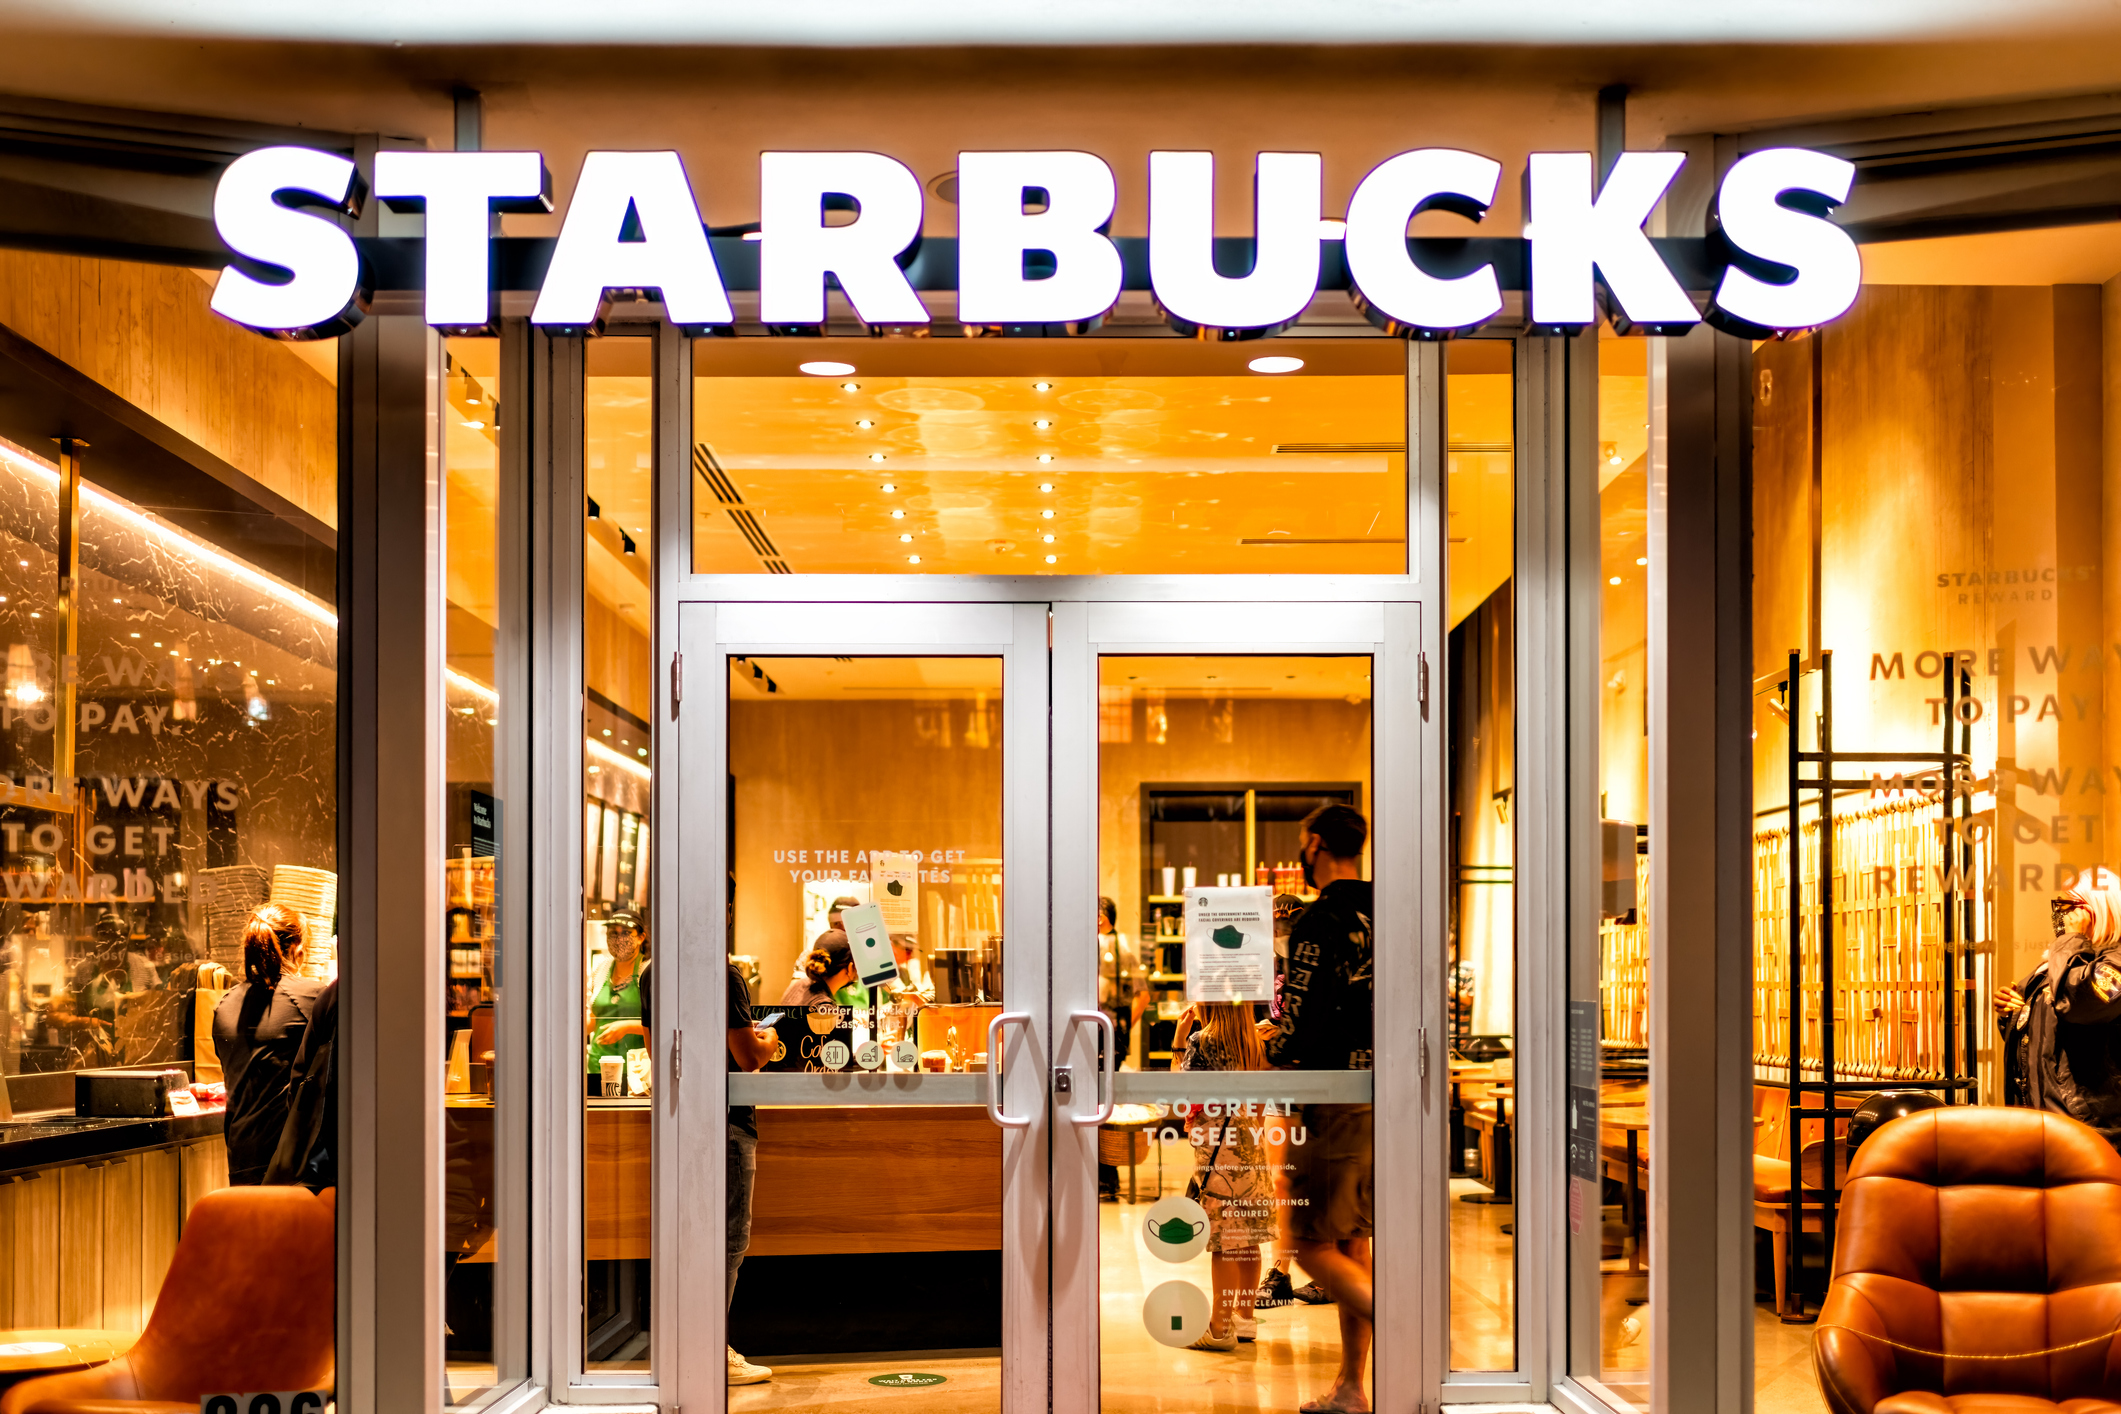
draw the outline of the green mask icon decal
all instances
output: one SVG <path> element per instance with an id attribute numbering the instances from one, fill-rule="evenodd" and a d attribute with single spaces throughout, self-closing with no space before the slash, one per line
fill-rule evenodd
<path id="1" fill-rule="evenodd" d="M 902 896 L 904 889 L 901 881 L 894 879 L 887 882 L 885 891 L 894 898 Z"/>
<path id="2" fill-rule="evenodd" d="M 1206 1223 L 1190 1223 L 1182 1218 L 1174 1216 L 1159 1223 L 1152 1220 L 1145 1221 L 1145 1230 L 1150 1240 L 1177 1246 L 1190 1242 L 1205 1229 Z"/>
<path id="3" fill-rule="evenodd" d="M 1243 946 L 1244 936 L 1240 929 L 1231 925 L 1224 925 L 1215 929 L 1211 936 L 1213 942 L 1227 949 L 1235 949 Z"/>

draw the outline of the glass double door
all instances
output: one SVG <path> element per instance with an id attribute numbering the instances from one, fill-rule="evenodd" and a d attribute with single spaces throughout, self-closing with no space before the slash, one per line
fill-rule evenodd
<path id="1" fill-rule="evenodd" d="M 1418 607 L 1410 602 L 1010 601 L 681 604 L 676 837 L 662 847 L 679 900 L 681 1026 L 695 1074 L 674 1087 L 688 1161 L 676 1203 L 686 1402 L 710 1396 L 712 1351 L 725 1349 L 730 1410 L 852 1409 L 888 1399 L 928 1411 L 1280 1409 L 1412 1404 L 1422 1379 L 1419 1342 L 1374 1347 L 1373 1320 L 1419 1321 L 1421 1077 Z"/>

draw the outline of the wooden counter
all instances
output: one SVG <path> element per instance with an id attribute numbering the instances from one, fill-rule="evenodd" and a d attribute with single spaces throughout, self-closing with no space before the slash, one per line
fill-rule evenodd
<path id="1" fill-rule="evenodd" d="M 1001 1247 L 1001 1132 L 979 1106 L 808 1107 L 759 1107 L 759 1141 L 750 1256 L 997 1250 Z M 589 1106 L 585 1118 L 585 1258 L 608 1260 L 652 1257 L 650 1111 L 646 1106 Z"/>

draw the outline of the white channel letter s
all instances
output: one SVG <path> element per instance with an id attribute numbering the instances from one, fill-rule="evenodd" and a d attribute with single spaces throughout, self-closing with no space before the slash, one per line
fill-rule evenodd
<path id="1" fill-rule="evenodd" d="M 1323 159 L 1316 153 L 1260 152 L 1255 169 L 1255 259 L 1252 271 L 1241 277 L 1225 277 L 1215 270 L 1213 260 L 1215 193 L 1213 153 L 1157 151 L 1150 153 L 1149 222 L 1148 238 L 1151 285 L 1158 305 L 1181 332 L 1216 331 L 1268 333 L 1292 323 L 1315 296 L 1320 268 L 1320 216 Z"/>
<path id="2" fill-rule="evenodd" d="M 1744 337 L 1819 327 L 1846 312 L 1861 290 L 1860 253 L 1848 232 L 1826 219 L 1828 210 L 1847 201 L 1856 171 L 1852 163 L 1823 153 L 1793 148 L 1776 148 L 1750 153 L 1728 169 L 1719 189 L 1710 222 L 1739 254 L 1795 272 L 1786 281 L 1770 282 L 1732 263 L 1723 273 L 1707 317 L 1715 326 Z"/>
<path id="3" fill-rule="evenodd" d="M 550 176 L 539 152 L 391 150 L 377 151 L 374 161 L 374 194 L 396 210 L 424 211 L 425 283 L 425 320 L 431 325 L 458 333 L 487 329 L 493 316 L 489 253 L 490 212 L 540 212 L 552 209 Z"/>
<path id="4" fill-rule="evenodd" d="M 1084 324 L 1106 315 L 1118 301 L 1125 273 L 1117 250 L 1104 233 L 1116 207 L 1116 182 L 1110 166 L 1093 154 L 1075 151 L 1026 151 L 1022 152 L 960 152 L 958 170 L 959 320 L 966 325 L 1041 324 Z M 1027 278 L 1024 255 L 1036 251 L 1050 253 L 1056 266 L 1048 277 Z M 1026 196 L 1035 190 L 1044 194 L 1044 210 L 1026 212 Z"/>
<path id="5" fill-rule="evenodd" d="M 1577 331 L 1598 319 L 1593 273 L 1602 276 L 1613 298 L 1615 327 L 1622 333 L 1680 334 L 1701 320 L 1691 301 L 1642 228 L 1685 162 L 1678 152 L 1623 152 L 1594 198 L 1592 154 L 1585 152 L 1531 153 L 1526 176 L 1532 326 L 1545 331 Z"/>
<path id="6" fill-rule="evenodd" d="M 223 243 L 240 256 L 289 271 L 291 278 L 283 283 L 266 283 L 231 265 L 224 268 L 211 296 L 210 307 L 230 320 L 274 336 L 294 340 L 337 337 L 360 322 L 360 259 L 351 235 L 326 217 L 294 208 L 302 204 L 354 216 L 360 208 L 363 192 L 354 163 L 335 154 L 301 147 L 275 146 L 244 153 L 224 170 L 214 194 L 214 222 Z M 295 199 L 289 204 L 279 200 L 283 193 Z"/>
<path id="7" fill-rule="evenodd" d="M 896 260 L 921 237 L 923 197 L 919 179 L 902 163 L 880 154 L 864 152 L 765 152 L 761 162 L 760 319 L 772 327 L 814 328 L 825 323 L 825 276 L 834 275 L 859 319 L 871 326 L 924 325 L 930 317 Z M 856 219 L 843 225 L 826 226 L 824 200 L 831 195 L 850 197 L 857 206 Z"/>
<path id="8" fill-rule="evenodd" d="M 586 330 L 601 319 L 608 291 L 659 291 L 670 322 L 691 331 L 733 324 L 734 314 L 714 259 L 683 163 L 675 151 L 591 151 L 585 157 L 552 258 L 531 316 L 532 323 L 561 329 Z M 638 221 L 642 240 L 623 240 L 629 207 Z"/>
<path id="9" fill-rule="evenodd" d="M 1419 211 L 1443 208 L 1478 222 L 1493 202 L 1502 170 L 1500 162 L 1456 149 L 1420 149 L 1390 157 L 1364 177 L 1351 198 L 1346 219 L 1345 252 L 1358 303 L 1372 322 L 1392 333 L 1430 337 L 1470 331 L 1493 317 L 1503 308 L 1499 284 L 1492 263 L 1454 278 L 1440 278 L 1423 271 L 1410 257 L 1406 242 L 1408 224 Z"/>

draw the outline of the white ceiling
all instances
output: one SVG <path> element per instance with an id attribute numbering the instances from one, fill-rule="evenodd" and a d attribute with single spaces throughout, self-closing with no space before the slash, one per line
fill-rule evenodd
<path id="1" fill-rule="evenodd" d="M 287 4 L 282 0 L 10 0 L 0 6 L 0 24 L 160 36 L 460 44 L 484 42 L 730 44 L 792 46 L 1239 43 L 1577 43 L 1853 42 L 1951 37 L 2068 23 L 2104 14 L 2110 7 L 2085 0 L 1603 0 L 1340 0 L 1293 6 L 1284 0 L 1070 0 L 1066 3 L 984 0 L 623 0 L 591 6 L 572 0 L 523 0 L 501 7 L 482 0 L 371 0 L 362 5 Z"/>

